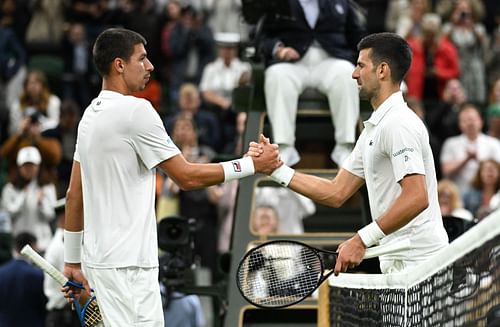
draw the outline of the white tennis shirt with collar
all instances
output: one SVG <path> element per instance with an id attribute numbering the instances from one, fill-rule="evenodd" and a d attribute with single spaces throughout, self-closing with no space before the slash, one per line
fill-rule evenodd
<path id="1" fill-rule="evenodd" d="M 420 174 L 425 176 L 429 202 L 429 206 L 409 223 L 400 229 L 383 238 L 379 244 L 387 244 L 408 239 L 412 249 L 399 253 L 380 257 L 381 263 L 385 260 L 420 261 L 433 254 L 448 243 L 448 238 L 443 225 L 437 195 L 437 183 L 432 152 L 429 143 L 429 138 L 427 130 L 420 118 L 408 107 L 404 100 L 401 92 L 396 92 L 380 105 L 364 123 L 365 127 L 356 143 L 354 150 L 341 167 L 364 179 L 367 187 L 372 218 L 377 219 L 389 208 L 402 191 L 399 182 L 408 174 Z"/>
<path id="2" fill-rule="evenodd" d="M 99 268 L 138 267 L 149 268 L 158 266 L 158 257 L 155 206 L 155 168 L 159 163 L 181 153 L 168 135 L 159 116 L 150 103 L 146 100 L 110 91 L 102 90 L 86 109 L 78 127 L 78 134 L 74 160 L 80 162 L 84 205 L 84 234 L 83 261 L 88 267 Z"/>

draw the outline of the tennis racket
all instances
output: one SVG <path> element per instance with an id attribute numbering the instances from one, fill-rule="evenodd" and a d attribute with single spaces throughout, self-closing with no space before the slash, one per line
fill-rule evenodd
<path id="1" fill-rule="evenodd" d="M 248 251 L 240 261 L 236 274 L 238 288 L 245 300 L 258 307 L 272 309 L 288 307 L 301 301 L 310 295 L 333 273 L 333 268 L 325 273 L 324 259 L 321 255 L 337 255 L 336 252 L 319 249 L 297 241 L 287 240 L 274 240 L 262 244 Z M 401 242 L 392 244 L 373 247 L 366 249 L 364 259 L 371 258 L 390 253 L 401 251 L 409 248 L 409 242 Z"/>
<path id="2" fill-rule="evenodd" d="M 70 286 L 84 289 L 83 285 L 79 283 L 71 281 L 52 265 L 35 251 L 28 245 L 25 245 L 21 251 L 21 254 L 31 261 L 35 265 L 41 269 L 55 280 L 62 286 Z M 76 298 L 72 298 L 75 311 L 77 312 L 81 325 L 85 327 L 102 327 L 104 326 L 102 318 L 95 296 L 91 295 L 82 305 Z"/>

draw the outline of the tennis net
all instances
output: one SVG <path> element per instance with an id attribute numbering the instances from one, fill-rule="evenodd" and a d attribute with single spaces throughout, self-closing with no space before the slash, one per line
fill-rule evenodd
<path id="1" fill-rule="evenodd" d="M 500 312 L 500 211 L 496 211 L 469 230 L 432 258 L 406 273 L 394 274 L 343 274 L 329 278 L 327 313 L 329 317 L 330 326 L 451 326 L 500 326 L 498 320 L 495 325 L 491 320 L 492 312 Z"/>

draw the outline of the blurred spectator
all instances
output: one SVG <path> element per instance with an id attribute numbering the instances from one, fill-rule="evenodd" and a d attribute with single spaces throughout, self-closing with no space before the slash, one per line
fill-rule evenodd
<path id="1" fill-rule="evenodd" d="M 0 26 L 11 28 L 15 33 L 17 38 L 22 45 L 25 46 L 25 39 L 26 31 L 32 15 L 32 0 L 0 0 Z"/>
<path id="2" fill-rule="evenodd" d="M 214 33 L 237 33 L 242 36 L 242 41 L 248 41 L 247 37 L 249 30 L 249 26 L 241 20 L 241 12 L 242 8 L 241 4 L 241 0 L 205 0 L 208 6 L 208 24 Z"/>
<path id="3" fill-rule="evenodd" d="M 18 172 L 16 180 L 5 185 L 2 190 L 1 205 L 10 215 L 12 220 L 12 231 L 13 235 L 17 235 L 23 232 L 28 232 L 32 233 L 37 237 L 39 249 L 43 252 L 48 245 L 52 236 L 50 224 L 55 217 L 54 209 L 54 205 L 56 201 L 56 192 L 55 185 L 51 183 L 41 184 L 39 180 L 39 168 L 41 161 L 41 157 L 39 151 L 34 147 L 25 147 L 20 150 L 17 158 Z"/>
<path id="4" fill-rule="evenodd" d="M 179 113 L 190 116 L 197 126 L 198 140 L 201 145 L 207 145 L 217 152 L 222 149 L 221 134 L 221 128 L 215 115 L 201 108 L 201 103 L 200 94 L 196 85 L 190 83 L 186 83 L 181 86 L 179 93 Z M 170 134 L 172 133 L 174 124 L 177 116 L 175 113 L 166 118 L 165 123 L 166 130 Z"/>
<path id="5" fill-rule="evenodd" d="M 26 73 L 26 54 L 23 47 L 11 29 L 0 25 L 0 143 L 4 141 L 8 135 L 9 109 L 14 101 L 19 98 Z"/>
<path id="6" fill-rule="evenodd" d="M 195 255 L 201 259 L 201 266 L 209 268 L 213 276 L 216 271 L 217 263 L 217 211 L 216 204 L 220 197 L 220 190 L 218 186 L 211 186 L 207 188 L 185 191 L 181 190 L 171 179 L 166 179 L 166 186 L 170 194 L 173 195 L 177 194 L 179 201 L 179 216 L 193 218 L 196 220 L 195 244 Z M 189 116 L 181 114 L 176 118 L 172 133 L 172 139 L 182 152 L 187 161 L 191 162 L 204 163 L 211 162 L 215 155 L 214 151 L 206 146 L 198 144 L 198 140 L 195 123 Z"/>
<path id="7" fill-rule="evenodd" d="M 155 0 L 126 0 L 120 2 L 124 11 L 123 27 L 130 29 L 142 35 L 148 41 L 146 48 L 148 55 L 148 59 L 153 63 L 160 63 L 161 61 L 160 47 L 161 41 L 161 28 L 163 23 L 161 19 L 161 15 L 157 13 L 155 8 L 156 2 Z"/>
<path id="8" fill-rule="evenodd" d="M 407 40 L 413 52 L 413 59 L 406 79 L 406 83 L 408 88 L 407 95 L 417 98 L 421 100 L 437 102 L 442 96 L 447 81 L 456 78 L 460 76 L 459 58 L 456 48 L 447 38 L 442 36 L 441 29 L 441 18 L 436 14 L 427 13 L 423 16 L 421 24 L 421 34 L 417 36 L 410 35 Z"/>
<path id="9" fill-rule="evenodd" d="M 469 210 L 473 214 L 476 219 L 481 219 L 491 212 L 490 202 L 500 189 L 500 163 L 492 159 L 486 160 L 480 162 L 479 168 L 473 180 L 471 189 L 464 194 L 463 197 L 465 208 Z"/>
<path id="10" fill-rule="evenodd" d="M 404 16 L 409 17 L 409 0 L 389 0 L 387 6 L 385 18 L 385 30 L 389 32 L 395 32 L 398 25 L 399 20 Z"/>
<path id="11" fill-rule="evenodd" d="M 64 62 L 64 72 L 62 78 L 63 82 L 62 91 L 62 95 L 63 99 L 73 99 L 79 104 L 80 108 L 85 108 L 93 97 L 93 89 L 92 84 L 97 84 L 98 79 L 93 68 L 91 57 L 91 40 L 88 38 L 85 27 L 82 23 L 69 23 L 67 31 L 62 41 L 62 47 Z"/>
<path id="12" fill-rule="evenodd" d="M 414 111 L 424 123 L 427 128 L 429 136 L 429 141 L 434 158 L 439 158 L 440 153 L 441 143 L 438 138 L 434 135 L 434 131 L 430 130 L 426 121 L 426 108 L 424 107 L 424 103 L 420 100 L 416 98 L 412 97 L 407 97 L 406 100 L 408 107 Z M 434 161 L 435 166 L 436 176 L 438 180 L 441 179 L 441 169 L 438 160 Z"/>
<path id="13" fill-rule="evenodd" d="M 488 130 L 489 135 L 500 139 L 500 76 L 492 85 L 489 94 L 489 103 L 486 109 L 486 114 Z"/>
<path id="14" fill-rule="evenodd" d="M 460 193 L 455 183 L 450 180 L 445 179 L 438 182 L 438 199 L 444 226 L 447 232 L 450 243 L 459 236 L 466 230 L 468 226 L 472 224 L 473 216 L 471 212 L 464 208 Z"/>
<path id="15" fill-rule="evenodd" d="M 463 219 L 470 223 L 473 219 L 473 216 L 471 212 L 465 208 L 460 194 L 458 188 L 454 182 L 446 179 L 443 179 L 438 182 L 438 198 L 440 206 L 442 216 L 444 217 L 449 216 Z"/>
<path id="16" fill-rule="evenodd" d="M 80 326 L 79 320 L 74 310 L 71 310 L 71 306 L 64 297 L 62 292 L 60 284 L 51 278 L 45 278 L 43 283 L 44 293 L 48 300 L 46 307 L 47 313 L 45 327 L 75 327 Z M 54 204 L 54 209 L 56 216 L 56 229 L 44 256 L 47 261 L 59 270 L 63 272 L 64 264 L 64 248 L 63 239 L 65 208 L 65 198 L 62 198 Z"/>
<path id="17" fill-rule="evenodd" d="M 6 160 L 7 166 L 8 180 L 13 181 L 16 174 L 17 166 L 16 161 L 19 149 L 28 146 L 35 146 L 40 151 L 42 159 L 40 170 L 42 180 L 50 180 L 55 182 L 57 175 L 56 168 L 61 159 L 62 153 L 61 146 L 57 140 L 45 137 L 41 135 L 41 126 L 39 118 L 40 114 L 36 111 L 27 110 L 27 116 L 23 117 L 19 124 L 17 131 L 10 136 L 0 147 L 0 156 Z"/>
<path id="18" fill-rule="evenodd" d="M 474 103 L 483 104 L 486 99 L 486 78 L 485 63 L 489 46 L 489 40 L 484 25 L 479 21 L 478 14 L 474 9 L 475 7 L 471 5 L 471 0 L 456 0 L 450 17 L 450 21 L 443 26 L 443 32 L 456 46 L 459 54 L 460 60 L 461 81 L 466 91 L 469 101 Z"/>
<path id="19" fill-rule="evenodd" d="M 44 274 L 40 269 L 33 266 L 22 258 L 20 254 L 21 249 L 28 243 L 36 252 L 37 250 L 36 237 L 29 233 L 21 233 L 15 237 L 15 258 L 0 266 L 0 326 L 5 327 L 19 327 L 23 326 L 36 327 L 45 327 L 45 305 L 47 300 L 43 292 L 43 286 Z"/>
<path id="20" fill-rule="evenodd" d="M 460 109 L 467 101 L 467 97 L 464 89 L 459 79 L 451 79 L 446 83 L 440 102 L 433 104 L 428 104 L 426 114 L 426 121 L 430 131 L 435 135 L 439 142 L 440 146 L 448 138 L 460 134 L 460 131 L 458 123 L 458 117 Z"/>
<path id="21" fill-rule="evenodd" d="M 495 80 L 500 79 L 500 5 L 497 1 L 497 7 L 493 14 L 495 23 L 494 28 L 491 32 L 491 49 L 487 63 L 487 69 L 488 79 L 489 85 L 492 85 Z"/>
<path id="22" fill-rule="evenodd" d="M 90 40 L 94 40 L 97 36 L 104 28 L 107 17 L 110 12 L 110 8 L 112 1 L 104 0 L 70 0 L 68 3 L 68 8 L 66 12 L 66 19 L 71 22 L 77 22 L 85 25 L 88 36 Z"/>
<path id="23" fill-rule="evenodd" d="M 6 102 L 3 105 L 10 107 L 14 101 L 20 95 L 22 86 L 26 73 L 27 54 L 22 44 L 16 36 L 11 28 L 7 27 L 2 27 L 0 24 L 0 87 L 5 89 L 5 99 L 1 100 Z"/>
<path id="24" fill-rule="evenodd" d="M 395 28 L 396 33 L 404 38 L 410 38 L 408 37 L 418 38 L 422 37 L 422 20 L 424 15 L 428 12 L 430 8 L 428 0 L 408 0 L 408 8 L 402 12 L 398 19 Z"/>
<path id="25" fill-rule="evenodd" d="M 198 295 L 181 293 L 177 291 L 168 290 L 163 283 L 160 286 L 163 303 L 165 327 L 206 327 L 206 321 L 200 299 Z"/>
<path id="26" fill-rule="evenodd" d="M 77 135 L 77 129 L 80 118 L 81 107 L 74 101 L 69 99 L 62 102 L 60 114 L 59 123 L 55 128 L 49 129 L 43 132 L 41 136 L 48 138 L 54 138 L 59 142 L 62 152 L 62 157 L 57 166 L 57 193 L 59 198 L 65 196 L 69 183 L 69 178 L 70 178 Z"/>
<path id="27" fill-rule="evenodd" d="M 162 39 L 161 48 L 164 60 L 168 63 L 165 73 L 165 78 L 168 82 L 169 87 L 170 101 L 174 104 L 177 100 L 178 92 L 181 85 L 186 82 L 199 83 L 203 69 L 214 57 L 214 39 L 211 31 L 204 21 L 203 15 L 191 6 L 180 7 L 180 2 L 173 0 L 167 4 L 168 15 L 171 20 L 162 28 Z"/>
<path id="28" fill-rule="evenodd" d="M 434 4 L 435 12 L 439 14 L 444 20 L 449 20 L 452 14 L 455 7 L 457 1 L 443 0 L 433 0 Z M 477 21 L 481 21 L 485 14 L 484 0 L 470 0 L 469 3 L 476 17 Z"/>
<path id="29" fill-rule="evenodd" d="M 489 159 L 493 159 L 500 163 L 500 140 L 482 133 L 483 122 L 480 113 L 476 107 L 472 104 L 468 104 L 463 106 L 459 113 L 459 127 L 462 133 L 461 135 L 448 138 L 443 145 L 440 159 L 443 176 L 450 179 L 456 183 L 461 193 L 462 194 L 468 190 L 473 179 L 478 170 L 480 161 Z"/>
<path id="30" fill-rule="evenodd" d="M 65 0 L 36 0 L 34 2 L 33 13 L 28 25 L 25 37 L 27 49 L 32 53 L 50 53 L 59 51 L 63 34 L 65 19 Z"/>
<path id="31" fill-rule="evenodd" d="M 312 200 L 287 188 L 270 186 L 258 187 L 255 193 L 255 200 L 256 206 L 271 206 L 275 208 L 278 213 L 279 221 L 278 233 L 289 234 L 299 234 L 304 233 L 303 219 L 304 219 L 312 215 L 316 212 L 316 206 Z"/>
<path id="32" fill-rule="evenodd" d="M 12 258 L 13 243 L 12 230 L 11 218 L 7 211 L 3 209 L 0 209 L 0 267 L 4 263 L 8 261 Z"/>
<path id="33" fill-rule="evenodd" d="M 218 53 L 218 58 L 214 61 L 206 65 L 201 78 L 200 87 L 204 102 L 209 110 L 211 109 L 216 115 L 222 128 L 222 143 L 224 146 L 234 140 L 236 133 L 236 114 L 232 109 L 232 95 L 233 89 L 239 85 L 241 79 L 250 74 L 251 68 L 250 64 L 239 60 L 238 53 L 239 35 L 235 33 L 217 33 L 215 37 Z"/>
<path id="34" fill-rule="evenodd" d="M 261 205 L 255 208 L 252 215 L 251 224 L 251 228 L 252 232 L 260 236 L 264 236 L 277 233 L 280 224 L 279 219 L 278 213 L 274 207 Z"/>
<path id="35" fill-rule="evenodd" d="M 22 118 L 28 113 L 30 108 L 34 109 L 40 114 L 38 119 L 40 123 L 42 131 L 57 126 L 59 119 L 61 101 L 59 97 L 51 92 L 45 75 L 42 71 L 36 70 L 31 70 L 28 74 L 24 83 L 24 89 L 19 99 L 14 102 L 10 110 L 9 134 L 11 135 L 17 131 L 20 125 Z"/>
<path id="36" fill-rule="evenodd" d="M 356 82 L 351 78 L 357 54 L 356 45 L 365 32 L 360 12 L 353 2 L 340 0 L 322 1 L 306 1 L 294 0 L 290 2 L 292 18 L 279 15 L 268 16 L 263 25 L 258 50 L 263 55 L 266 67 L 265 76 L 265 93 L 268 116 L 271 123 L 274 142 L 280 145 L 281 158 L 290 167 L 300 161 L 300 156 L 295 148 L 295 137 L 298 97 L 307 88 L 315 88 L 327 95 L 333 124 L 335 128 L 335 147 L 331 154 L 332 160 L 339 165 L 350 153 L 356 138 L 356 128 L 359 115 L 359 96 Z"/>
<path id="37" fill-rule="evenodd" d="M 176 0 L 170 0 L 166 3 L 164 12 L 165 18 L 165 23 L 161 28 L 160 43 L 160 47 L 162 58 L 160 62 L 164 63 L 161 67 L 161 80 L 164 80 L 169 85 L 173 82 L 170 80 L 173 73 L 173 63 L 169 62 L 173 59 L 174 54 L 170 47 L 172 32 L 181 22 L 181 13 L 182 7 L 180 1 Z M 169 100 L 175 105 L 173 90 L 169 86 Z"/>

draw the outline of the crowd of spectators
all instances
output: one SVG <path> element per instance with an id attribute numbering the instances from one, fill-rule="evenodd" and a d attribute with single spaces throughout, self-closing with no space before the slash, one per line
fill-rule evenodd
<path id="1" fill-rule="evenodd" d="M 91 99 L 97 95 L 101 82 L 91 61 L 91 49 L 96 36 L 107 27 L 120 26 L 137 31 L 146 37 L 148 56 L 155 66 L 154 75 L 144 91 L 134 94 L 149 99 L 164 121 L 167 130 L 188 160 L 208 162 L 220 156 L 242 155 L 241 139 L 246 115 L 233 111 L 231 94 L 234 88 L 251 82 L 252 62 L 245 56 L 244 46 L 251 45 L 254 27 L 243 21 L 240 0 L 0 0 L 0 159 L 1 219 L 0 244 L 26 232 L 36 235 L 39 250 L 43 253 L 58 228 L 55 208 L 57 199 L 64 198 L 69 179 L 79 119 Z M 339 165 L 352 145 L 358 112 L 359 105 L 355 87 L 351 87 L 349 68 L 355 64 L 355 38 L 373 32 L 388 31 L 395 32 L 407 39 L 413 51 L 414 57 L 403 91 L 409 105 L 425 122 L 429 131 L 438 177 L 441 181 L 442 216 L 456 216 L 472 224 L 500 206 L 500 6 L 497 0 L 356 0 L 355 14 L 364 13 L 364 19 L 344 22 L 343 38 L 323 39 L 308 34 L 318 25 L 330 33 L 331 17 L 342 16 L 346 1 L 319 0 L 332 5 L 319 8 L 313 6 L 303 12 L 303 22 L 270 23 L 262 36 L 258 50 L 268 69 L 265 89 L 268 106 L 273 110 L 269 117 L 286 157 L 287 146 L 292 151 L 286 158 L 291 166 L 301 158 L 293 149 L 297 98 L 305 88 L 314 87 L 327 95 L 336 132 L 331 138 L 340 146 L 329 155 Z M 182 192 L 165 176 L 158 175 L 158 205 L 159 218 L 174 214 L 185 215 L 197 219 L 199 242 L 195 249 L 201 265 L 217 271 L 216 255 L 229 249 L 231 225 L 237 182 L 197 191 Z M 260 227 L 266 223 L 268 232 L 303 233 L 302 219 L 315 213 L 314 204 L 272 187 L 257 194 L 259 209 L 255 213 L 255 233 L 261 234 Z M 309 4 L 304 0 L 292 0 L 295 14 Z M 289 215 L 284 209 L 295 211 L 297 218 L 292 226 L 282 218 Z M 292 76 L 291 69 L 298 66 L 309 68 L 305 73 Z M 317 81 L 295 81 L 309 74 L 316 74 Z M 329 70 L 348 72 L 331 78 Z M 296 205 L 284 207 L 285 200 Z M 10 257 L 1 248 L 5 261 Z M 337 45 L 338 39 L 350 44 Z"/>

